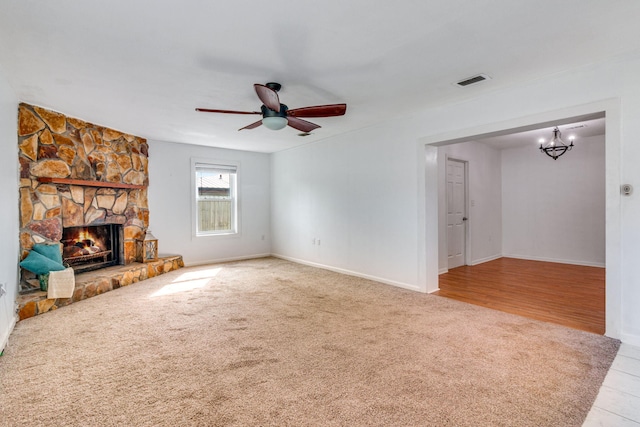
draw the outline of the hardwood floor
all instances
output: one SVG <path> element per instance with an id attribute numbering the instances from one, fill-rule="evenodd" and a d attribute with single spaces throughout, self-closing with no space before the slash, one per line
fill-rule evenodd
<path id="1" fill-rule="evenodd" d="M 501 258 L 496 260 L 473 266 L 464 266 L 452 269 L 439 277 L 439 290 L 433 294 L 506 312 L 600 334 L 605 333 L 605 269 L 601 268 L 507 258 Z"/>

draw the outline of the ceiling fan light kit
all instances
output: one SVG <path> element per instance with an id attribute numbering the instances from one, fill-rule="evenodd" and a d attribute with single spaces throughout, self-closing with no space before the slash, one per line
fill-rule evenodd
<path id="1" fill-rule="evenodd" d="M 231 114 L 261 114 L 263 119 L 248 125 L 238 130 L 253 129 L 262 125 L 272 130 L 280 130 L 287 126 L 287 125 L 302 132 L 305 136 L 315 129 L 320 128 L 320 126 L 302 119 L 300 117 L 310 118 L 331 117 L 344 115 L 346 111 L 346 104 L 334 104 L 304 107 L 291 110 L 285 105 L 280 103 L 278 93 L 281 87 L 280 83 L 270 82 L 265 85 L 259 84 L 254 84 L 254 88 L 258 97 L 263 104 L 260 112 L 255 111 L 253 112 L 196 108 L 196 111 Z"/>
<path id="2" fill-rule="evenodd" d="M 266 117 L 262 119 L 262 124 L 268 128 L 269 129 L 274 130 L 278 130 L 282 129 L 287 126 L 288 122 L 288 121 L 285 117 L 281 117 L 276 116 L 272 117 Z"/>

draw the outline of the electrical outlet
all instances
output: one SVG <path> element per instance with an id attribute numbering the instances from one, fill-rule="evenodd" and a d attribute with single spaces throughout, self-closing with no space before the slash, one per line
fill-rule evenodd
<path id="1" fill-rule="evenodd" d="M 316 238 L 312 238 L 312 245 L 315 245 L 316 243 Z"/>
<path id="2" fill-rule="evenodd" d="M 265 236 L 264 233 L 261 237 L 261 241 L 262 239 L 264 242 L 265 238 Z"/>
<path id="3" fill-rule="evenodd" d="M 0 297 L 4 296 L 6 293 L 5 283 L 0 283 Z"/>
<path id="4" fill-rule="evenodd" d="M 321 241 L 319 238 L 317 241 L 317 245 L 320 246 L 321 242 Z"/>

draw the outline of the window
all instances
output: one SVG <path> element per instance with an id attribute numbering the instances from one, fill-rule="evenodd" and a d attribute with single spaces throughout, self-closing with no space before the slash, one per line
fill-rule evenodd
<path id="1" fill-rule="evenodd" d="M 195 179 L 195 227 L 196 235 L 236 234 L 238 230 L 237 221 L 237 166 L 198 162 L 193 162 Z"/>

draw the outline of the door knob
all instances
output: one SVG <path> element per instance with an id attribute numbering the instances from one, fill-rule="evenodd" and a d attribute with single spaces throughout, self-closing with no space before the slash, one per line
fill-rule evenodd
<path id="1" fill-rule="evenodd" d="M 463 217 L 462 219 L 463 221 L 467 221 L 469 219 L 467 217 Z"/>

